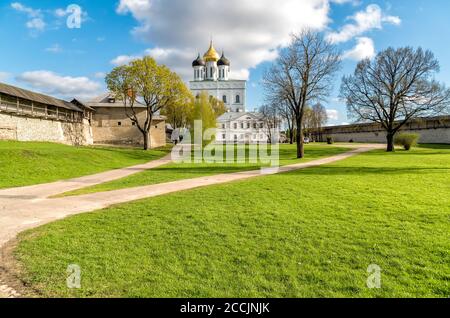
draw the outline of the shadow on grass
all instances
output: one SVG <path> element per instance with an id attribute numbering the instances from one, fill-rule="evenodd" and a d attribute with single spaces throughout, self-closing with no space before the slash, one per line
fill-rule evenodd
<path id="1" fill-rule="evenodd" d="M 413 167 L 407 167 L 403 168 L 399 167 L 385 167 L 381 168 L 375 167 L 342 166 L 341 166 L 337 167 L 318 167 L 310 169 L 301 170 L 290 172 L 291 174 L 306 175 L 326 175 L 330 176 L 349 175 L 357 175 L 361 176 L 368 175 L 384 175 L 388 174 L 392 175 L 409 174 L 431 173 L 442 174 L 450 173 L 450 168 L 434 167 L 429 168 Z"/>

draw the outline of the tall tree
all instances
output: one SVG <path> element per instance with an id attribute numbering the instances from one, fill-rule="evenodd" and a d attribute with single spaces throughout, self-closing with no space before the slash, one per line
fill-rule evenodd
<path id="1" fill-rule="evenodd" d="M 295 119 L 295 116 L 291 108 L 287 102 L 285 101 L 280 101 L 277 105 L 278 113 L 280 117 L 280 121 L 281 119 L 287 126 L 287 133 L 289 137 L 289 141 L 292 145 L 294 142 Z"/>
<path id="2" fill-rule="evenodd" d="M 450 90 L 433 79 L 433 75 L 439 71 L 439 63 L 431 51 L 425 51 L 420 48 L 416 49 L 410 47 L 398 48 L 400 49 L 389 48 L 379 53 L 374 60 L 365 59 L 358 64 L 353 75 L 343 77 L 341 88 L 341 97 L 346 100 L 349 115 L 358 121 L 379 123 L 386 131 L 387 145 L 387 152 L 394 151 L 394 136 L 406 123 L 415 118 L 434 115 L 448 111 L 450 100 Z"/>
<path id="3" fill-rule="evenodd" d="M 107 75 L 106 79 L 107 87 L 124 101 L 126 114 L 141 132 L 144 140 L 144 150 L 151 148 L 151 140 L 150 135 L 152 123 L 154 116 L 167 107 L 176 103 L 189 97 L 189 92 L 185 85 L 179 76 L 163 65 L 158 65 L 153 58 L 147 56 L 133 61 L 128 65 L 116 67 L 112 72 Z M 144 115 L 136 108 L 137 102 L 144 105 L 146 109 Z"/>
<path id="4" fill-rule="evenodd" d="M 302 122 L 303 122 L 306 105 L 311 104 L 315 101 L 321 100 L 328 96 L 332 88 L 333 75 L 339 70 L 341 62 L 341 55 L 333 44 L 325 40 L 321 34 L 310 30 L 305 30 L 297 35 L 293 35 L 289 46 L 281 52 L 279 57 L 268 72 L 264 75 L 264 82 L 268 98 L 272 100 L 286 100 L 295 116 L 296 130 L 297 158 L 304 158 L 303 129 Z"/>
<path id="5" fill-rule="evenodd" d="M 278 105 L 272 105 L 264 105 L 259 108 L 259 112 L 262 116 L 262 119 L 264 123 L 264 125 L 267 130 L 267 135 L 269 143 L 270 143 L 274 142 L 275 132 L 279 128 L 279 124 L 280 120 L 278 112 Z"/>
<path id="6" fill-rule="evenodd" d="M 320 138 L 321 133 L 322 131 L 322 127 L 327 123 L 328 119 L 328 115 L 326 109 L 322 104 L 318 103 L 312 107 L 312 123 L 313 129 L 316 133 L 316 136 Z"/>
<path id="7" fill-rule="evenodd" d="M 194 140 L 194 135 L 195 121 L 202 121 L 202 137 L 207 129 L 216 128 L 216 121 L 217 117 L 212 104 L 212 98 L 211 100 L 206 92 L 202 92 L 195 99 L 192 112 L 190 115 L 190 125 L 192 140 Z M 207 144 L 211 142 L 211 140 L 203 140 L 202 143 Z"/>

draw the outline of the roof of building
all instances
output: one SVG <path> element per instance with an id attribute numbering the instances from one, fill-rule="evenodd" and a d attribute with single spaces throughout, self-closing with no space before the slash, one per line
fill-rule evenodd
<path id="1" fill-rule="evenodd" d="M 121 108 L 125 107 L 125 105 L 123 101 L 119 99 L 118 99 L 111 93 L 105 93 L 94 98 L 84 103 L 88 106 L 93 108 L 104 107 L 117 108 Z M 134 107 L 138 108 L 142 108 L 147 107 L 143 104 L 138 102 L 136 102 L 134 106 Z"/>
<path id="2" fill-rule="evenodd" d="M 230 62 L 225 56 L 223 52 L 222 55 L 220 59 L 217 63 L 218 66 L 230 66 Z"/>
<path id="3" fill-rule="evenodd" d="M 193 67 L 200 66 L 205 66 L 206 64 L 205 62 L 201 57 L 199 52 L 197 59 L 193 61 L 192 65 Z"/>
<path id="4" fill-rule="evenodd" d="M 74 104 L 63 100 L 39 93 L 34 92 L 24 89 L 10 85 L 2 83 L 0 83 L 0 93 L 1 93 L 31 101 L 47 105 L 54 106 L 75 111 L 82 112 L 83 110 Z"/>
<path id="5" fill-rule="evenodd" d="M 208 50 L 204 55 L 203 57 L 206 62 L 217 62 L 220 58 L 220 56 L 215 49 L 213 45 L 213 41 L 211 41 L 210 44 L 210 46 Z"/>
<path id="6" fill-rule="evenodd" d="M 88 106 L 94 109 L 102 107 L 107 108 L 124 108 L 125 106 L 124 102 L 122 100 L 115 98 L 115 96 L 111 93 L 105 93 L 101 95 L 96 97 L 85 103 Z M 143 104 L 137 101 L 136 101 L 134 105 L 134 108 L 146 108 L 146 105 Z M 152 118 L 155 120 L 165 120 L 166 116 L 156 115 Z"/>
<path id="7" fill-rule="evenodd" d="M 225 122 L 234 121 L 246 116 L 248 117 L 252 117 L 252 119 L 257 120 L 262 120 L 262 115 L 261 113 L 253 112 L 227 112 L 220 116 L 217 120 L 217 121 L 221 123 Z"/>

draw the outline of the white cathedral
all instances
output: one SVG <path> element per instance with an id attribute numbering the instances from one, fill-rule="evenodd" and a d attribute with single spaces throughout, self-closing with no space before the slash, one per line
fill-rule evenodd
<path id="1" fill-rule="evenodd" d="M 208 95 L 223 101 L 228 111 L 217 119 L 217 124 L 216 141 L 223 143 L 256 143 L 267 142 L 268 136 L 267 128 L 261 114 L 254 112 L 246 112 L 246 80 L 234 80 L 229 78 L 231 62 L 225 57 L 223 52 L 221 57 L 215 49 L 212 40 L 208 50 L 204 55 L 202 59 L 200 55 L 193 61 L 192 65 L 194 72 L 194 80 L 190 82 L 190 88 L 194 96 L 198 96 L 201 92 L 207 92 Z"/>

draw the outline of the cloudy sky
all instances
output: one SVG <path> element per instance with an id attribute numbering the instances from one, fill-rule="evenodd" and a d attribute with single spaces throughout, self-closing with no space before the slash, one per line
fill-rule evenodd
<path id="1" fill-rule="evenodd" d="M 0 81 L 65 98 L 77 97 L 86 99 L 101 93 L 105 88 L 103 77 L 113 67 L 144 55 L 151 55 L 177 72 L 187 81 L 192 77 L 191 63 L 198 53 L 202 54 L 206 51 L 210 38 L 214 39 L 216 48 L 223 51 L 231 61 L 233 78 L 248 80 L 248 110 L 254 110 L 264 102 L 264 95 L 260 83 L 263 72 L 276 58 L 279 50 L 288 43 L 290 34 L 306 27 L 313 28 L 321 32 L 341 49 L 345 58 L 343 70 L 336 77 L 335 91 L 326 104 L 331 124 L 348 123 L 345 107 L 337 98 L 341 75 L 351 73 L 359 59 L 372 57 L 379 51 L 389 46 L 420 46 L 432 50 L 441 62 L 441 71 L 437 79 L 450 85 L 450 54 L 447 41 L 443 40 L 450 30 L 450 2 L 446 0 L 394 0 L 390 1 L 338 0 L 136 0 L 69 1 L 31 0 L 12 1 L 1 0 L 0 5 L 0 35 L 2 42 L 0 53 Z"/>

